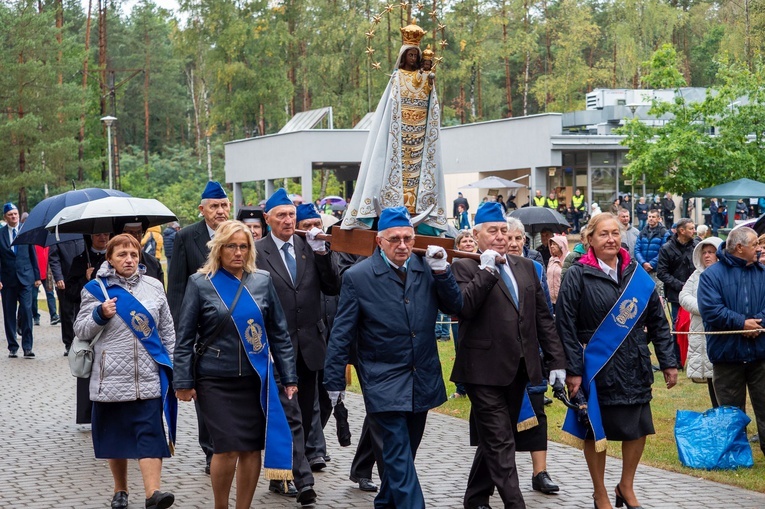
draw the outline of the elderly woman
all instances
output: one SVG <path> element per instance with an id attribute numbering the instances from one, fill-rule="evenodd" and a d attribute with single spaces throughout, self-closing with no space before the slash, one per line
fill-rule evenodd
<path id="1" fill-rule="evenodd" d="M 114 479 L 114 493 L 111 509 L 126 509 L 128 504 L 127 459 L 138 459 L 146 495 L 145 508 L 164 509 L 174 504 L 174 494 L 160 491 L 162 459 L 172 454 L 163 427 L 163 402 L 171 446 L 174 441 L 177 403 L 168 390 L 172 375 L 172 356 L 175 339 L 174 326 L 162 285 L 159 281 L 145 276 L 145 267 L 139 264 L 140 244 L 132 235 L 120 234 L 111 239 L 106 246 L 106 260 L 97 271 L 97 279 L 87 283 L 81 293 L 81 306 L 74 325 L 75 334 L 81 339 L 92 340 L 100 333 L 94 347 L 95 353 L 90 382 L 90 398 L 93 402 L 92 417 L 92 437 L 96 459 L 107 459 Z"/>
<path id="2" fill-rule="evenodd" d="M 672 339 L 653 280 L 621 247 L 621 234 L 618 219 L 610 213 L 601 213 L 588 223 L 586 233 L 589 251 L 568 270 L 561 286 L 556 307 L 556 325 L 566 351 L 567 363 L 567 383 L 569 394 L 573 398 L 581 389 L 588 402 L 588 421 L 579 420 L 576 412 L 569 412 L 563 428 L 583 446 L 594 489 L 595 508 L 611 508 L 609 494 L 605 486 L 606 440 L 622 441 L 623 464 L 620 481 L 615 488 L 615 506 L 640 507 L 632 484 L 644 448 L 646 436 L 654 433 L 650 405 L 653 376 L 648 342 L 652 342 L 668 389 L 677 383 L 677 372 Z M 647 326 L 647 335 L 642 332 Z"/>
<path id="3" fill-rule="evenodd" d="M 713 383 L 713 367 L 707 355 L 706 338 L 703 321 L 700 313 L 697 298 L 697 294 L 699 279 L 704 270 L 718 261 L 716 251 L 723 242 L 719 237 L 711 237 L 701 241 L 693 250 L 693 261 L 696 269 L 686 282 L 679 295 L 679 304 L 691 314 L 691 320 L 688 338 L 688 352 L 686 364 L 686 373 L 689 378 L 698 383 L 707 383 L 711 402 L 713 407 L 717 407 L 718 403 L 715 395 Z"/>
<path id="4" fill-rule="evenodd" d="M 557 235 L 549 240 L 549 248 L 551 256 L 547 266 L 547 280 L 550 293 L 550 297 L 553 304 L 556 302 L 560 287 L 562 278 L 562 270 L 563 264 L 569 252 L 567 236 Z"/>
<path id="5" fill-rule="evenodd" d="M 198 400 L 201 416 L 212 437 L 214 452 L 210 467 L 215 509 L 228 509 L 229 493 L 236 472 L 236 509 L 249 509 L 263 464 L 268 478 L 286 480 L 292 478 L 292 448 L 291 435 L 279 397 L 273 371 L 275 362 L 285 392 L 290 399 L 298 389 L 293 351 L 284 314 L 269 274 L 255 268 L 255 253 L 252 233 L 239 220 L 221 223 L 209 245 L 210 251 L 206 264 L 189 278 L 179 323 L 174 385 L 178 399 L 185 401 Z"/>

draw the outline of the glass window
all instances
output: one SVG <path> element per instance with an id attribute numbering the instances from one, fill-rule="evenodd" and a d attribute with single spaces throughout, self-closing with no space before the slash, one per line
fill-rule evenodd
<path id="1" fill-rule="evenodd" d="M 616 166 L 615 152 L 591 152 L 591 166 Z"/>
<path id="2" fill-rule="evenodd" d="M 616 198 L 616 168 L 598 167 L 591 167 L 592 199 L 593 203 L 598 203 L 602 211 L 606 212 L 610 210 L 610 207 Z"/>

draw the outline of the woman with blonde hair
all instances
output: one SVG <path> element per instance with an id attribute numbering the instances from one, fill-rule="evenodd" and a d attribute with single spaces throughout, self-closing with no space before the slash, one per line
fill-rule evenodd
<path id="1" fill-rule="evenodd" d="M 178 399 L 185 401 L 198 400 L 201 416 L 212 437 L 214 452 L 211 464 L 211 477 L 215 509 L 227 509 L 233 477 L 237 474 L 236 509 L 250 508 L 262 465 L 268 479 L 292 479 L 292 437 L 279 397 L 273 370 L 276 364 L 284 391 L 290 399 L 298 391 L 293 350 L 284 313 L 269 274 L 256 268 L 253 237 L 246 225 L 238 221 L 226 221 L 220 225 L 209 243 L 210 251 L 206 264 L 189 278 L 179 322 L 174 385 Z"/>

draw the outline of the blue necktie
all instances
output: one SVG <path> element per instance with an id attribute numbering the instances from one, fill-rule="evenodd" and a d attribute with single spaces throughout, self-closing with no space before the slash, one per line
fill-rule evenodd
<path id="1" fill-rule="evenodd" d="M 16 239 L 17 235 L 17 231 L 16 228 L 12 228 L 12 242 Z M 13 246 L 14 255 L 15 254 L 17 253 L 17 246 Z"/>
<path id="2" fill-rule="evenodd" d="M 289 250 L 290 243 L 285 243 L 282 247 L 284 254 L 284 258 L 291 277 L 294 285 L 295 281 L 296 283 L 297 271 L 296 263 L 295 259 Z"/>
<path id="3" fill-rule="evenodd" d="M 505 269 L 501 266 L 497 268 L 501 277 L 507 287 L 514 302 L 517 308 L 519 304 L 517 294 L 515 288 L 509 275 Z"/>

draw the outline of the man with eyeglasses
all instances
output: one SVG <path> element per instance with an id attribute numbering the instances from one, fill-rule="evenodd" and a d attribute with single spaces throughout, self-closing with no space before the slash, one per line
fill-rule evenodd
<path id="1" fill-rule="evenodd" d="M 337 295 L 339 291 L 339 281 L 325 242 L 314 238 L 323 231 L 315 227 L 310 230 L 305 240 L 295 234 L 296 224 L 296 207 L 283 188 L 275 192 L 267 201 L 264 209 L 266 222 L 270 228 L 270 233 L 255 243 L 258 267 L 271 273 L 273 283 L 286 317 L 295 355 L 298 380 L 297 406 L 292 399 L 281 398 L 293 435 L 293 470 L 296 493 L 292 490 L 284 491 L 282 483 L 271 483 L 268 488 L 273 492 L 289 496 L 296 496 L 298 502 L 304 505 L 312 504 L 316 498 L 313 475 L 305 454 L 305 442 L 312 424 L 317 393 L 318 372 L 323 369 L 326 352 L 326 325 L 323 319 L 320 304 L 323 295 Z"/>
<path id="2" fill-rule="evenodd" d="M 429 246 L 424 259 L 412 254 L 415 236 L 409 214 L 404 206 L 383 209 L 379 219 L 377 239 L 378 248 L 373 255 L 344 272 L 339 305 L 329 343 L 324 376 L 324 383 L 332 400 L 342 399 L 345 387 L 345 371 L 352 343 L 357 347 L 357 368 L 363 393 L 375 454 L 383 466 L 380 490 L 373 505 L 377 509 L 393 507 L 412 509 L 425 508 L 425 501 L 414 466 L 414 459 L 424 431 L 428 411 L 447 401 L 434 330 L 438 308 L 454 315 L 462 309 L 462 296 L 451 272 L 443 247 Z"/>

